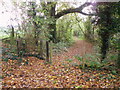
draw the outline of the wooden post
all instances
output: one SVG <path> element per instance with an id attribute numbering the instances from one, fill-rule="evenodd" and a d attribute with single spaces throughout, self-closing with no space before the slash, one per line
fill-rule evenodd
<path id="1" fill-rule="evenodd" d="M 52 62 L 52 40 L 50 43 L 50 62 Z"/>
<path id="2" fill-rule="evenodd" d="M 46 60 L 48 63 L 50 58 L 49 57 L 49 41 L 46 41 Z"/>
<path id="3" fill-rule="evenodd" d="M 14 28 L 11 24 L 12 29 L 11 33 L 11 37 L 14 38 L 14 33 L 15 35 L 14 30 Z"/>
<path id="4" fill-rule="evenodd" d="M 29 52 L 28 51 L 27 46 L 27 40 L 25 38 L 25 53 Z"/>
<path id="5" fill-rule="evenodd" d="M 20 38 L 17 40 L 17 52 L 19 59 L 18 58 L 18 63 L 21 64 L 22 60 L 22 54 L 21 50 L 23 50 L 23 48 L 22 44 L 23 46 L 22 41 Z"/>
<path id="6" fill-rule="evenodd" d="M 17 40 L 17 53 L 19 58 L 20 54 L 19 51 L 20 53 L 20 46 L 19 48 L 20 44 L 19 46 L 19 40 Z"/>
<path id="7" fill-rule="evenodd" d="M 18 57 L 21 57 L 21 53 L 19 53 L 23 50 L 23 46 L 21 38 L 20 37 L 17 41 L 17 51 Z"/>
<path id="8" fill-rule="evenodd" d="M 45 56 L 43 54 L 43 42 L 44 41 L 40 40 L 40 49 L 39 53 L 41 57 Z"/>
<path id="9" fill-rule="evenodd" d="M 22 52 L 25 53 L 26 53 L 26 42 L 22 42 L 24 41 L 22 39 L 21 44 L 22 45 L 21 48 Z"/>

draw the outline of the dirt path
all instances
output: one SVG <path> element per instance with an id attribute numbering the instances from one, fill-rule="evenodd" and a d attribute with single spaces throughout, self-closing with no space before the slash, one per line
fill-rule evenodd
<path id="1" fill-rule="evenodd" d="M 54 57 L 53 56 L 53 60 L 52 58 L 53 62 L 59 61 L 63 62 L 67 59 L 71 59 L 75 61 L 73 62 L 79 63 L 78 60 L 77 60 L 73 57 L 77 55 L 83 56 L 84 55 L 92 52 L 93 45 L 92 44 L 87 42 L 88 41 L 82 40 L 77 39 L 79 38 L 75 38 L 75 42 L 70 48 L 69 47 L 67 52 L 65 52 L 61 53 L 61 54 Z"/>

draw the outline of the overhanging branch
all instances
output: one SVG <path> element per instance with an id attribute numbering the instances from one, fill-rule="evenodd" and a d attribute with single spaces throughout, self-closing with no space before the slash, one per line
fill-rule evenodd
<path id="1" fill-rule="evenodd" d="M 98 14 L 94 13 L 88 13 L 90 14 L 86 13 L 85 13 L 81 11 L 82 12 L 78 12 L 84 15 L 92 16 L 96 16 Z"/>
<path id="2" fill-rule="evenodd" d="M 87 2 L 77 8 L 73 8 L 67 9 L 57 13 L 55 16 L 55 18 L 58 18 L 66 14 L 71 13 L 76 13 L 74 12 L 80 13 L 84 15 L 96 15 L 94 14 L 89 14 L 82 12 L 83 8 L 88 6 L 92 4 L 89 2 Z"/>

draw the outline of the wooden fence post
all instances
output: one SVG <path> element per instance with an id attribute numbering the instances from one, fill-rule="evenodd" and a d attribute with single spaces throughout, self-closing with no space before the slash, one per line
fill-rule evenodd
<path id="1" fill-rule="evenodd" d="M 26 45 L 24 41 L 23 43 L 23 40 L 19 38 L 17 41 L 17 53 L 20 58 L 24 52 L 25 54 L 26 50 Z"/>
<path id="2" fill-rule="evenodd" d="M 17 52 L 19 58 L 20 56 L 20 40 L 18 38 L 17 43 Z"/>
<path id="3" fill-rule="evenodd" d="M 50 58 L 49 55 L 49 41 L 46 41 L 46 60 L 48 63 Z"/>
<path id="4" fill-rule="evenodd" d="M 45 56 L 43 54 L 43 40 L 40 40 L 40 49 L 39 53 L 41 56 L 41 57 Z"/>
<path id="5" fill-rule="evenodd" d="M 52 40 L 50 43 L 50 53 L 49 51 L 50 55 L 50 62 L 52 62 Z"/>

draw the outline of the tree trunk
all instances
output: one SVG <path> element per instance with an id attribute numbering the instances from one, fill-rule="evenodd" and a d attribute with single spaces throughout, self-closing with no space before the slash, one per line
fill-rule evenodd
<path id="1" fill-rule="evenodd" d="M 117 65 L 119 69 L 120 67 L 120 39 L 119 37 L 118 46 L 118 56 Z"/>
<path id="2" fill-rule="evenodd" d="M 58 41 L 56 35 L 57 35 L 56 26 L 56 22 L 55 20 L 53 24 L 49 24 L 50 32 L 50 36 L 51 34 L 50 40 L 54 42 L 55 43 Z"/>
<path id="3" fill-rule="evenodd" d="M 14 27 L 12 26 L 11 25 L 12 29 L 11 34 L 11 38 L 14 38 Z"/>
<path id="4" fill-rule="evenodd" d="M 99 34 L 101 38 L 101 44 L 102 42 L 101 48 L 101 52 L 102 56 L 101 57 L 101 61 L 103 61 L 106 57 L 107 51 L 109 48 L 109 41 L 111 34 L 111 29 L 112 29 L 111 25 L 112 27 L 111 22 L 112 22 L 111 19 L 111 11 L 109 10 L 111 6 L 112 5 L 108 3 L 106 4 L 104 9 L 100 9 L 100 11 L 98 15 L 100 17 L 99 24 L 101 25 L 100 28 L 100 33 Z"/>
<path id="5" fill-rule="evenodd" d="M 34 33 L 35 45 L 38 46 L 38 34 L 39 36 L 37 29 L 38 29 L 38 25 L 35 21 L 36 15 L 36 2 L 29 2 L 29 3 L 31 7 L 29 11 L 29 13 L 32 13 L 29 15 L 27 15 L 32 17 L 32 21 L 34 26 Z"/>
<path id="6" fill-rule="evenodd" d="M 51 35 L 50 40 L 54 42 L 54 43 L 58 41 L 57 40 L 56 35 L 57 35 L 56 28 L 56 24 L 55 13 L 56 3 L 52 2 L 50 2 L 46 3 L 52 7 L 49 7 L 49 14 L 48 18 L 49 16 L 52 20 L 52 24 L 49 24 L 50 34 Z"/>
<path id="7" fill-rule="evenodd" d="M 109 48 L 109 40 L 110 36 L 109 32 L 104 32 L 103 34 L 102 32 L 101 39 L 101 44 L 102 42 L 101 48 L 101 52 L 102 56 L 101 57 L 101 61 L 103 61 L 106 57 L 107 51 Z"/>

